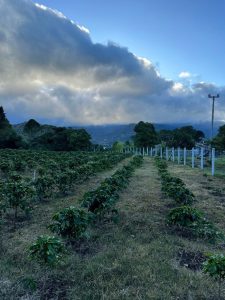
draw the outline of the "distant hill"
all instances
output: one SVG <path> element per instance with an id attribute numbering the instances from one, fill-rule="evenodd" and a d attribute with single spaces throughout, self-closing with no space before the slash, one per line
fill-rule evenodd
<path id="1" fill-rule="evenodd" d="M 112 124 L 114 125 L 109 125 L 83 126 L 86 130 L 92 137 L 92 142 L 96 144 L 102 144 L 100 145 L 110 146 L 116 141 L 120 141 L 124 142 L 131 139 L 134 134 L 134 130 L 135 124 Z M 206 137 L 209 138 L 211 135 L 211 122 L 203 122 L 201 123 L 192 124 L 188 123 L 182 123 L 160 124 L 154 124 L 157 131 L 164 129 L 171 130 L 178 128 L 183 126 L 192 125 L 195 129 L 203 131 Z M 214 135 L 216 135 L 219 127 L 225 123 L 222 122 L 214 122 Z M 78 126 L 73 128 L 80 128 Z"/>
<path id="2" fill-rule="evenodd" d="M 116 141 L 120 141 L 124 142 L 131 139 L 134 134 L 134 130 L 135 124 L 111 124 L 107 125 L 100 125 L 78 126 L 74 126 L 70 128 L 78 129 L 83 128 L 91 135 L 92 139 L 92 143 L 96 144 L 100 144 L 106 146 L 110 146 Z M 172 130 L 183 126 L 192 125 L 195 129 L 203 131 L 206 137 L 209 138 L 211 134 L 211 122 L 203 122 L 201 123 L 192 124 L 188 123 L 182 123 L 160 124 L 154 124 L 157 131 L 164 129 Z M 56 126 L 50 125 L 41 125 L 40 129 L 35 132 L 32 132 L 32 139 L 38 137 L 46 133 L 53 133 Z M 24 132 L 24 127 L 26 123 L 22 123 L 20 124 L 14 125 L 14 128 L 18 134 L 24 137 L 24 139 L 28 141 L 31 138 L 30 135 Z M 214 134 L 216 135 L 217 131 L 220 126 L 224 124 L 223 122 L 214 122 Z"/>

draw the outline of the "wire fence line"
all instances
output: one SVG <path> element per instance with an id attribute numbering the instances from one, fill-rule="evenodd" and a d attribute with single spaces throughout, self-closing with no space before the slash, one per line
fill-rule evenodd
<path id="1" fill-rule="evenodd" d="M 123 148 L 122 152 L 127 153 L 132 153 L 138 155 L 154 157 L 158 156 L 159 157 L 168 161 L 171 161 L 175 163 L 184 165 L 188 165 L 193 168 L 199 168 L 203 170 L 207 168 L 208 171 L 210 167 L 210 172 L 213 177 L 215 175 L 216 149 L 214 148 L 211 149 L 203 147 L 192 148 L 191 150 L 184 148 L 179 148 L 181 147 L 176 148 L 162 147 L 158 145 L 154 147 L 144 147 L 140 148 L 132 147 L 127 147 Z M 219 151 L 217 154 L 219 158 Z"/>

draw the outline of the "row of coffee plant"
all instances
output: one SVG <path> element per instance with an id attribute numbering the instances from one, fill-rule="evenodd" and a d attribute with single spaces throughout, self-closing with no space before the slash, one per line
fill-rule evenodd
<path id="1" fill-rule="evenodd" d="M 185 185 L 183 181 L 179 178 L 170 175 L 168 171 L 166 162 L 157 158 L 155 160 L 161 179 L 162 187 L 162 191 L 170 198 L 175 200 L 177 207 L 171 209 L 167 217 L 167 224 L 173 227 L 184 235 L 189 237 L 200 238 L 214 242 L 217 240 L 221 240 L 224 241 L 224 236 L 214 225 L 214 224 L 207 220 L 203 212 L 202 211 L 191 206 L 194 202 L 195 198 L 193 194 Z M 221 291 L 222 281 L 225 280 L 225 254 L 207 254 L 208 258 L 203 264 L 203 272 L 207 274 L 212 277 L 218 281 L 218 299 L 221 299 Z"/>
<path id="2" fill-rule="evenodd" d="M 11 173 L 16 172 L 27 176 L 31 175 L 33 176 L 35 170 L 36 175 L 43 174 L 64 172 L 64 170 L 68 170 L 77 171 L 77 168 L 81 167 L 86 165 L 92 169 L 98 171 L 98 169 L 105 165 L 107 169 L 108 164 L 113 163 L 113 160 L 122 155 L 117 153 L 103 152 L 99 153 L 89 152 L 66 152 L 44 151 L 19 150 L 1 149 L 0 152 L 0 171 L 1 177 L 5 178 L 11 175 Z"/>
<path id="3" fill-rule="evenodd" d="M 112 153 L 103 154 L 102 158 L 99 154 L 92 155 L 92 154 L 85 153 L 74 154 L 75 156 L 71 153 L 61 153 L 62 158 L 59 153 L 46 152 L 40 152 L 39 163 L 42 164 L 37 177 L 32 179 L 22 173 L 14 172 L 7 173 L 7 177 L 0 178 L 0 191 L 1 195 L 0 202 L 0 213 L 10 215 L 13 211 L 14 217 L 14 221 L 16 221 L 19 211 L 24 212 L 28 216 L 37 201 L 49 200 L 57 196 L 69 194 L 73 189 L 75 184 L 84 181 L 96 173 L 112 167 L 128 156 L 124 154 Z M 26 157 L 24 150 L 19 155 L 11 151 L 12 156 Z M 48 156 L 55 157 L 51 162 L 47 161 Z M 64 161 L 68 155 L 70 162 Z M 45 158 L 46 167 L 43 162 L 40 161 Z M 10 154 L 6 160 L 10 160 Z M 52 162 L 53 167 L 49 167 Z"/>
<path id="4" fill-rule="evenodd" d="M 168 197 L 175 200 L 176 206 L 175 208 L 171 209 L 167 217 L 167 224 L 172 227 L 177 231 L 184 235 L 192 237 L 205 239 L 214 242 L 219 239 L 223 239 L 223 234 L 217 229 L 215 225 L 206 218 L 204 212 L 198 209 L 193 207 L 192 204 L 196 201 L 195 197 L 191 191 L 186 187 L 184 182 L 179 178 L 172 176 L 168 171 L 166 162 L 157 158 L 155 161 L 161 178 L 162 190 L 165 194 Z"/>
<path id="5" fill-rule="evenodd" d="M 50 265 L 53 265 L 59 261 L 62 257 L 64 252 L 64 241 L 69 242 L 69 243 L 79 241 L 80 238 L 84 236 L 89 226 L 93 226 L 96 222 L 107 214 L 118 212 L 114 209 L 114 205 L 119 197 L 118 192 L 126 187 L 136 167 L 138 167 L 142 164 L 143 158 L 139 156 L 135 156 L 130 163 L 114 173 L 111 177 L 105 179 L 98 188 L 85 194 L 79 204 L 79 206 L 70 206 L 55 214 L 52 219 L 52 223 L 48 227 L 52 232 L 57 234 L 65 240 L 62 241 L 54 236 L 39 236 L 35 243 L 30 248 L 30 256 L 42 263 L 46 263 Z"/>

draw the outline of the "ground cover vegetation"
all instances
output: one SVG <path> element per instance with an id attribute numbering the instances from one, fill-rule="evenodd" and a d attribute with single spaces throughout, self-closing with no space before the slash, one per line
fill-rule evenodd
<path id="1" fill-rule="evenodd" d="M 111 214 L 113 218 L 117 212 L 114 208 L 115 203 L 119 200 L 119 196 L 118 192 L 126 187 L 134 170 L 142 164 L 143 158 L 139 156 L 133 158 L 129 164 L 118 170 L 110 177 L 105 179 L 98 188 L 90 192 L 85 193 L 82 200 L 80 202 L 80 206 L 75 207 L 73 206 L 68 207 L 55 214 L 52 219 L 52 223 L 48 226 L 51 231 L 66 239 L 68 242 L 75 242 L 85 235 L 88 226 L 91 226 L 103 218 L 107 214 Z M 44 263 L 52 265 L 58 262 L 61 257 L 60 255 L 63 250 L 62 243 L 53 236 L 40 236 L 34 244 L 30 248 L 30 253 L 31 257 Z"/>
<path id="2" fill-rule="evenodd" d="M 131 158 L 126 159 L 119 163 L 119 167 L 115 167 L 109 171 L 98 173 L 76 186 L 72 194 L 68 196 L 61 195 L 54 201 L 47 201 L 39 202 L 33 213 L 33 217 L 28 222 L 20 223 L 16 230 L 6 226 L 2 227 L 2 239 L 0 263 L 0 299 L 64 299 L 68 300 L 75 299 L 198 299 L 213 300 L 218 299 L 220 281 L 220 300 L 225 296 L 223 281 L 220 277 L 223 273 L 222 256 L 218 258 L 224 251 L 224 242 L 218 238 L 214 240 L 200 236 L 193 235 L 191 230 L 185 236 L 183 226 L 179 232 L 177 225 L 167 223 L 170 210 L 184 206 L 204 212 L 203 216 L 223 233 L 225 229 L 223 218 L 225 211 L 223 190 L 215 196 L 212 192 L 223 185 L 224 179 L 216 177 L 212 179 L 205 175 L 200 171 L 167 162 L 168 175 L 177 178 L 173 180 L 188 189 L 194 196 L 191 203 L 179 203 L 162 191 L 162 184 L 153 158 L 144 157 L 142 166 L 136 169 L 129 178 L 129 184 L 118 181 L 120 187 L 118 187 L 119 201 L 111 201 L 111 187 L 106 189 L 109 201 L 112 205 L 103 207 L 101 200 L 98 207 L 102 207 L 101 211 L 91 212 L 88 205 L 83 206 L 86 195 L 93 191 L 98 191 L 100 186 L 104 189 L 106 183 L 114 184 L 114 175 L 128 165 Z M 207 267 L 209 271 L 204 269 L 207 262 L 213 267 Z M 215 259 L 209 259 L 216 255 Z"/>
<path id="3" fill-rule="evenodd" d="M 175 200 L 177 207 L 171 209 L 167 217 L 167 221 L 168 225 L 173 226 L 180 232 L 185 235 L 191 235 L 191 236 L 210 240 L 210 241 L 214 242 L 218 239 L 224 240 L 224 236 L 211 222 L 207 220 L 203 212 L 191 206 L 195 200 L 194 194 L 186 187 L 184 182 L 179 178 L 170 175 L 167 169 L 167 165 L 166 161 L 156 158 L 156 165 L 158 169 L 159 173 L 161 177 L 162 186 L 162 190 L 166 196 Z"/>
<path id="4" fill-rule="evenodd" d="M 86 180 L 91 176 L 101 171 L 111 168 L 122 160 L 129 156 L 121 153 L 111 153 L 107 152 L 103 153 L 83 152 L 62 152 L 15 150 L 0 150 L 0 190 L 1 194 L 0 207 L 2 218 L 9 218 L 13 215 L 13 220 L 14 226 L 23 211 L 28 218 L 32 210 L 38 201 L 40 202 L 49 201 L 56 197 L 68 195 L 72 193 L 76 185 Z"/>

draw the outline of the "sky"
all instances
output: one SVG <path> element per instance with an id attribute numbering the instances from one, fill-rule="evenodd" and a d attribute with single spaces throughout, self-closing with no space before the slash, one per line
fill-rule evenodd
<path id="1" fill-rule="evenodd" d="M 225 49 L 224 29 L 225 25 L 225 0 L 219 0 L 169 0 L 119 0 L 110 1 L 102 0 L 64 1 L 58 0 L 29 0 L 0 0 L 0 103 L 4 108 L 8 117 L 12 123 L 22 122 L 30 118 L 49 123 L 69 125 L 82 124 L 132 123 L 140 120 L 157 123 L 209 121 L 211 117 L 211 103 L 207 95 L 220 93 L 220 97 L 216 103 L 215 120 L 225 120 L 224 77 L 225 61 L 224 57 Z"/>

